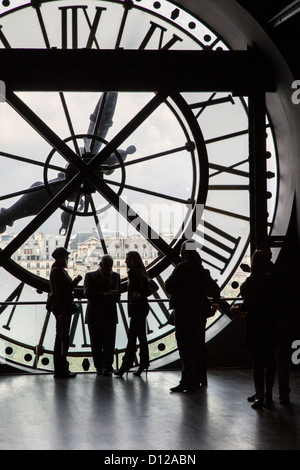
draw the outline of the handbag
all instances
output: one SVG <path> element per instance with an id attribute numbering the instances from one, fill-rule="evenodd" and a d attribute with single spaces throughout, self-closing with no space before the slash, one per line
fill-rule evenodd
<path id="1" fill-rule="evenodd" d="M 54 296 L 52 292 L 51 291 L 48 295 L 46 303 L 46 309 L 49 313 L 50 312 L 54 313 L 55 308 L 53 300 L 54 300 Z M 74 302 L 73 301 L 70 311 L 71 315 L 73 315 L 79 312 L 80 310 L 80 306 Z"/>
<path id="2" fill-rule="evenodd" d="M 53 308 L 53 296 L 52 292 L 50 292 L 47 297 L 46 305 L 46 309 L 48 312 L 52 312 Z"/>
<path id="3" fill-rule="evenodd" d="M 71 315 L 73 315 L 79 312 L 79 305 L 74 302 L 73 301 L 71 308 Z"/>
<path id="4" fill-rule="evenodd" d="M 156 292 L 158 291 L 159 287 L 157 283 L 152 279 L 148 279 L 147 292 L 147 297 L 148 297 L 152 295 Z"/>
<path id="5" fill-rule="evenodd" d="M 168 324 L 172 326 L 175 326 L 175 310 L 173 310 L 170 314 L 168 320 Z"/>

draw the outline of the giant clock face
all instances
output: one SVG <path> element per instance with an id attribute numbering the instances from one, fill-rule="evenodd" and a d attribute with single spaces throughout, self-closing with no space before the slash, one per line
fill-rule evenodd
<path id="1" fill-rule="evenodd" d="M 52 353 L 55 320 L 45 310 L 45 295 L 36 292 L 47 292 L 51 255 L 56 243 L 73 251 L 69 266 L 71 274 L 83 274 L 94 267 L 90 262 L 92 253 L 99 258 L 106 251 L 123 260 L 127 250 L 138 246 L 147 262 L 150 277 L 155 277 L 161 287 L 156 298 L 150 299 L 151 311 L 148 318 L 148 333 L 150 355 L 153 368 L 176 359 L 176 343 L 173 327 L 168 324 L 168 304 L 163 282 L 170 274 L 178 259 L 178 249 L 183 236 L 195 239 L 198 243 L 204 265 L 218 282 L 226 299 L 236 296 L 232 281 L 241 282 L 243 275 L 238 266 L 248 253 L 249 233 L 249 151 L 247 97 L 233 97 L 229 89 L 227 93 L 206 92 L 180 93 L 167 96 L 152 93 L 125 93 L 99 90 L 99 92 L 11 93 L 9 102 L 0 104 L 0 123 L 1 208 L 0 217 L 1 247 L 5 254 L 0 274 L 2 301 L 11 300 L 0 309 L 0 355 L 8 362 L 34 370 L 53 370 Z M 190 13 L 167 1 L 134 0 L 124 1 L 51 1 L 38 2 L 3 1 L 0 10 L 0 48 L 137 49 L 226 50 L 231 49 L 216 32 Z M 73 318 L 69 361 L 72 371 L 93 370 L 88 334 L 84 320 L 84 301 L 82 312 Z M 277 191 L 277 174 L 276 147 L 271 124 L 266 116 L 267 145 L 269 154 L 268 169 L 275 177 L 269 181 L 269 226 L 271 230 L 276 209 Z M 59 201 L 46 217 L 40 213 L 59 191 L 66 189 L 80 168 L 94 159 L 94 177 L 79 176 L 63 202 Z M 116 349 L 116 366 L 120 363 L 126 343 L 128 320 L 125 291 L 120 306 Z M 230 321 L 221 311 L 208 322 L 207 339 L 213 336 Z M 95 241 L 92 252 L 85 252 L 79 236 L 85 232 Z"/>

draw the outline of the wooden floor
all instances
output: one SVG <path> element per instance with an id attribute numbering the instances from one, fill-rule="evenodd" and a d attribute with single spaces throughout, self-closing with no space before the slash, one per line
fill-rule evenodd
<path id="1" fill-rule="evenodd" d="M 174 371 L 148 372 L 148 376 L 136 377 L 129 373 L 128 378 L 102 377 L 91 374 L 77 375 L 76 379 L 62 380 L 54 379 L 52 375 L 0 375 L 0 450 L 106 450 L 110 456 L 116 450 L 130 451 L 142 449 L 148 451 L 245 450 L 295 450 L 300 448 L 300 371 L 293 371 L 291 379 L 291 405 L 283 406 L 279 404 L 276 388 L 274 409 L 255 411 L 247 401 L 247 396 L 253 393 L 251 370 L 209 370 L 209 386 L 194 393 L 172 394 L 168 389 L 178 383 L 180 372 Z"/>

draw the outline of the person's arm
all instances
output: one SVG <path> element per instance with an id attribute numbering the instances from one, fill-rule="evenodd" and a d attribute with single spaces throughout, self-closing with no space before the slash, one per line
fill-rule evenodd
<path id="1" fill-rule="evenodd" d="M 121 290 L 120 275 L 117 273 L 113 272 L 112 274 L 112 278 L 113 282 L 112 281 L 113 286 L 111 287 L 113 287 L 107 294 L 113 298 L 117 301 L 120 299 Z"/>
<path id="2" fill-rule="evenodd" d="M 72 287 L 75 288 L 79 283 L 82 279 L 82 277 L 83 276 L 79 275 L 77 277 L 73 279 L 72 283 Z"/>
<path id="3" fill-rule="evenodd" d="M 69 310 L 73 300 L 72 293 L 72 280 L 64 269 L 57 269 L 52 270 L 51 277 L 51 283 L 55 300 L 56 306 L 58 310 L 59 319 L 63 321 L 66 319 L 69 313 Z"/>
<path id="4" fill-rule="evenodd" d="M 176 266 L 173 271 L 171 275 L 166 279 L 165 284 L 165 288 L 168 293 L 172 295 L 173 294 L 177 291 L 180 285 L 181 281 L 179 277 L 180 275 L 180 267 L 178 266 Z"/>
<path id="5" fill-rule="evenodd" d="M 247 309 L 245 304 L 246 288 L 246 280 L 240 287 L 240 293 L 243 300 L 244 301 L 240 304 L 236 304 L 232 306 L 230 310 L 233 315 L 237 315 L 243 317 L 245 316 Z"/>
<path id="6" fill-rule="evenodd" d="M 101 295 L 102 294 L 100 289 L 96 287 L 95 282 L 91 273 L 87 273 L 85 276 L 84 281 L 84 291 L 85 297 L 89 300 L 96 299 L 100 299 Z"/>

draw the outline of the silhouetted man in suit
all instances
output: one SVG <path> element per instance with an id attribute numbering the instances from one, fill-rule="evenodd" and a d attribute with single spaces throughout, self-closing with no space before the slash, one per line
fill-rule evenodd
<path id="1" fill-rule="evenodd" d="M 165 282 L 166 291 L 171 294 L 170 303 L 170 307 L 175 309 L 175 329 L 178 348 L 182 364 L 182 375 L 179 385 L 170 389 L 173 392 L 178 392 L 191 391 L 207 384 L 207 355 L 205 343 L 205 330 L 207 318 L 214 315 L 219 304 L 220 290 L 217 284 L 211 277 L 210 272 L 203 267 L 201 258 L 198 252 L 196 243 L 192 240 L 187 240 L 181 244 L 181 252 L 182 262 L 176 266 L 170 276 Z M 211 305 L 208 297 L 212 298 L 214 303 Z"/>
<path id="2" fill-rule="evenodd" d="M 112 366 L 114 357 L 116 326 L 118 322 L 116 305 L 120 298 L 120 275 L 112 270 L 113 264 L 112 256 L 104 255 L 101 259 L 98 270 L 86 274 L 84 282 L 84 288 L 85 294 L 88 300 L 86 322 L 87 320 L 90 336 L 92 353 L 95 366 L 99 375 L 110 376 L 113 370 Z"/>

